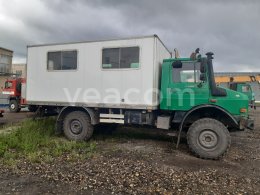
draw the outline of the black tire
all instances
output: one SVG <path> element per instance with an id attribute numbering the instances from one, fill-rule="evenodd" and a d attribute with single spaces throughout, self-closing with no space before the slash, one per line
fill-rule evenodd
<path id="1" fill-rule="evenodd" d="M 20 112 L 21 109 L 19 105 L 17 100 L 10 100 L 9 104 L 9 108 L 10 112 L 15 113 Z"/>
<path id="2" fill-rule="evenodd" d="M 91 137 L 93 133 L 93 127 L 91 124 L 89 115 L 82 111 L 74 111 L 67 114 L 67 115 L 64 120 L 63 126 L 63 130 L 66 137 L 70 140 L 78 141 L 89 140 Z"/>
<path id="3" fill-rule="evenodd" d="M 189 147 L 194 154 L 199 157 L 205 159 L 218 159 L 224 155 L 227 151 L 229 148 L 231 144 L 231 139 L 230 134 L 227 128 L 220 122 L 214 119 L 208 118 L 204 118 L 198 120 L 191 125 L 187 133 L 187 140 Z"/>
<path id="4" fill-rule="evenodd" d="M 29 105 L 28 108 L 29 111 L 32 112 L 36 112 L 38 108 L 38 106 L 33 105 Z"/>

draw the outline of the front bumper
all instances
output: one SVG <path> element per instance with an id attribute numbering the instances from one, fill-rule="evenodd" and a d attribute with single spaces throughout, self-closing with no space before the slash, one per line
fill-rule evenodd
<path id="1" fill-rule="evenodd" d="M 252 130 L 254 130 L 254 119 L 246 118 L 244 118 L 242 117 L 239 122 L 239 127 L 242 131 L 242 129 L 247 129 L 245 128 Z"/>

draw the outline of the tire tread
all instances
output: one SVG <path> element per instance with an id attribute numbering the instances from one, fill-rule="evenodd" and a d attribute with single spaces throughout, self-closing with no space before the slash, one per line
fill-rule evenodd
<path id="1" fill-rule="evenodd" d="M 63 127 L 63 131 L 65 135 L 69 140 L 80 141 L 87 141 L 92 137 L 94 129 L 92 125 L 91 124 L 90 118 L 88 114 L 82 111 L 74 111 L 69 113 L 68 113 L 66 117 L 64 118 Z M 83 131 L 84 131 L 81 136 L 75 137 L 73 137 L 69 131 L 69 130 L 67 126 L 68 120 L 72 120 L 70 119 L 74 118 L 78 119 L 84 123 L 85 123 L 85 127 L 83 127 Z"/>
<path id="2" fill-rule="evenodd" d="M 217 160 L 223 157 L 228 151 L 231 145 L 231 141 L 230 134 L 228 130 L 220 121 L 210 118 L 203 118 L 194 122 L 190 127 L 187 133 L 187 142 L 190 149 L 193 154 L 198 157 L 204 159 L 208 159 Z M 206 156 L 202 154 L 201 153 L 196 145 L 195 147 L 191 140 L 195 140 L 197 139 L 192 129 L 199 128 L 206 123 L 210 123 L 222 130 L 226 137 L 227 136 L 228 141 L 226 150 L 221 155 L 213 157 L 214 156 Z"/>

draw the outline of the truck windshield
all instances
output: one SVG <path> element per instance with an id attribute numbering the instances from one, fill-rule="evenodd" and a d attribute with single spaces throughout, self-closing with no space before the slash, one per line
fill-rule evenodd
<path id="1" fill-rule="evenodd" d="M 185 82 L 192 83 L 201 82 L 200 79 L 200 65 L 199 63 L 189 62 L 184 62 L 183 61 L 182 68 L 173 68 L 172 76 L 173 80 L 173 82 L 177 83 L 180 82 Z"/>
<path id="2" fill-rule="evenodd" d="M 12 88 L 12 82 L 8 81 L 6 81 L 5 84 L 5 88 L 7 89 Z"/>
<path id="3" fill-rule="evenodd" d="M 242 92 L 245 93 L 251 92 L 251 90 L 250 86 L 246 85 L 244 86 L 242 86 Z"/>

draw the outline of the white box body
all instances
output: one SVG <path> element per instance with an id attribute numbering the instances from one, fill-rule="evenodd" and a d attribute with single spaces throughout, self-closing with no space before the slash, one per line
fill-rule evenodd
<path id="1" fill-rule="evenodd" d="M 142 109 L 157 109 L 159 102 L 159 95 L 155 91 L 160 88 L 160 81 L 161 67 L 163 60 L 171 57 L 171 54 L 157 36 L 150 36 L 148 37 L 132 38 L 116 40 L 87 42 L 64 44 L 56 44 L 28 46 L 27 71 L 27 82 L 26 97 L 28 104 L 38 105 L 69 106 L 81 106 L 101 108 L 119 108 Z M 135 47 L 136 46 L 140 47 L 139 62 L 139 68 L 119 69 L 102 69 L 102 50 L 106 48 Z M 77 70 L 67 70 L 49 71 L 47 68 L 47 56 L 48 52 L 57 51 L 65 51 L 68 50 L 77 50 Z M 94 91 L 98 91 L 98 96 Z"/>

